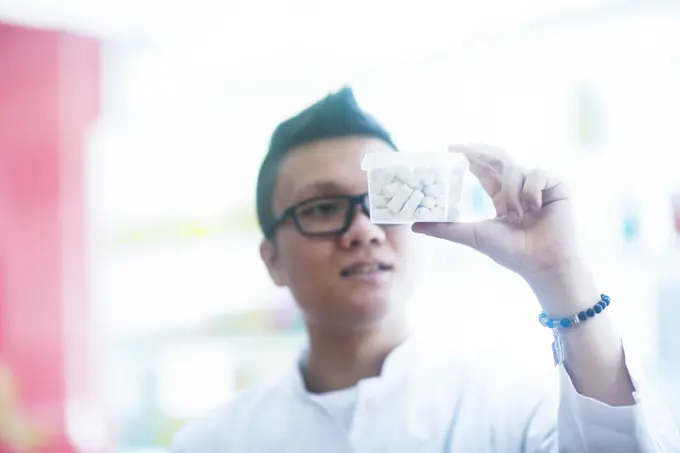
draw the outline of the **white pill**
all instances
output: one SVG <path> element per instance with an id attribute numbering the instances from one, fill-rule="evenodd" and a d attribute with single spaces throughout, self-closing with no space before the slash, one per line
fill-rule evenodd
<path id="1" fill-rule="evenodd" d="M 409 184 L 408 183 L 412 176 L 411 172 L 408 168 L 404 167 L 399 167 L 396 172 L 396 177 L 405 183 Z"/>
<path id="2" fill-rule="evenodd" d="M 442 194 L 436 197 L 436 205 L 442 207 L 444 207 L 446 204 L 447 200 L 446 196 Z"/>
<path id="3" fill-rule="evenodd" d="M 404 184 L 399 189 L 392 199 L 390 201 L 387 206 L 389 210 L 396 214 L 400 212 L 409 198 L 413 192 L 411 188 Z"/>
<path id="4" fill-rule="evenodd" d="M 381 191 L 381 194 L 389 199 L 393 198 L 402 186 L 403 184 L 400 182 L 393 182 L 383 187 Z"/>
<path id="5" fill-rule="evenodd" d="M 372 222 L 377 223 L 386 222 L 390 222 L 394 220 L 394 214 L 388 209 L 371 209 L 370 213 Z"/>
<path id="6" fill-rule="evenodd" d="M 448 210 L 447 218 L 448 219 L 446 220 L 453 221 L 457 220 L 460 214 L 458 209 L 454 207 L 450 206 Z"/>
<path id="7" fill-rule="evenodd" d="M 377 183 L 381 186 L 388 184 L 394 179 L 394 173 L 389 171 L 385 169 L 378 169 L 371 172 L 371 180 L 376 183 Z"/>
<path id="8" fill-rule="evenodd" d="M 378 194 L 372 194 L 369 196 L 370 200 L 371 208 L 386 208 L 387 205 L 389 201 L 389 199 L 388 199 L 382 195 Z"/>
<path id="9" fill-rule="evenodd" d="M 423 185 L 422 186 L 421 179 L 417 175 L 413 175 L 407 183 L 411 188 L 416 189 L 422 189 Z"/>
<path id="10" fill-rule="evenodd" d="M 433 184 L 425 187 L 424 191 L 425 195 L 429 196 L 436 197 L 444 192 L 444 188 L 442 185 L 438 184 Z"/>
<path id="11" fill-rule="evenodd" d="M 430 210 L 431 214 L 431 219 L 437 221 L 444 220 L 444 213 L 445 215 L 444 209 L 438 206 Z"/>
<path id="12" fill-rule="evenodd" d="M 431 185 L 435 183 L 435 176 L 432 174 L 433 173 L 428 171 L 422 176 L 422 180 L 425 185 Z"/>
<path id="13" fill-rule="evenodd" d="M 419 220 L 427 220 L 431 217 L 431 213 L 429 209 L 424 207 L 421 207 L 417 208 L 414 214 L 414 217 Z"/>
<path id="14" fill-rule="evenodd" d="M 433 197 L 431 197 L 427 196 L 429 197 L 424 197 L 421 203 L 422 207 L 430 209 L 434 207 L 437 203 L 437 200 Z"/>
<path id="15" fill-rule="evenodd" d="M 409 172 L 408 176 L 405 177 L 404 182 L 413 188 L 416 188 L 420 186 L 422 178 L 417 174 L 412 172 Z"/>
<path id="16" fill-rule="evenodd" d="M 384 185 L 379 182 L 375 181 L 369 181 L 368 187 L 370 195 L 377 194 L 382 194 L 383 189 Z"/>
<path id="17" fill-rule="evenodd" d="M 399 214 L 399 218 L 412 218 L 416 210 L 424 197 L 423 193 L 419 191 L 414 191 L 404 205 Z"/>

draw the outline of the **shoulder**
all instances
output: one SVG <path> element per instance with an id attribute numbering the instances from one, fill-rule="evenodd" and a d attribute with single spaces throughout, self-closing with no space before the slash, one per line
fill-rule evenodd
<path id="1" fill-rule="evenodd" d="M 551 360 L 550 351 L 544 351 L 538 347 L 525 352 L 503 348 L 478 349 L 474 354 L 460 354 L 437 349 L 435 354 L 424 361 L 428 365 L 419 372 L 423 377 L 419 382 L 427 385 L 426 391 L 435 394 L 442 403 L 441 396 L 450 395 L 450 401 L 457 405 L 468 403 L 480 410 L 503 417 L 513 418 L 512 414 L 529 416 L 539 403 L 553 401 L 559 394 L 559 376 Z"/>
<path id="2" fill-rule="evenodd" d="M 290 386 L 286 386 L 287 381 L 284 377 L 276 380 L 244 390 L 231 401 L 216 408 L 204 416 L 189 423 L 175 435 L 170 449 L 170 453 L 229 453 L 239 450 L 240 445 L 251 426 L 259 409 L 265 405 L 270 411 L 273 407 L 279 406 L 276 401 L 286 397 Z"/>

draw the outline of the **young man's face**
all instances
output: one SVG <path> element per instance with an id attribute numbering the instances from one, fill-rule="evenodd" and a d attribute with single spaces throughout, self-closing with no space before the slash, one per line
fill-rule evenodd
<path id="1" fill-rule="evenodd" d="M 379 226 L 373 224 L 360 208 L 355 207 L 354 218 L 347 232 L 335 236 L 309 237 L 301 234 L 290 219 L 278 227 L 275 243 L 265 240 L 260 251 L 275 283 L 289 288 L 309 322 L 322 326 L 342 328 L 368 326 L 400 312 L 404 303 L 413 293 L 417 256 L 414 236 L 408 226 Z M 280 165 L 273 203 L 273 209 L 276 216 L 294 204 L 314 197 L 338 195 L 355 195 L 367 192 L 366 173 L 361 170 L 361 161 L 367 152 L 396 152 L 378 139 L 356 137 L 318 141 L 292 151 Z"/>

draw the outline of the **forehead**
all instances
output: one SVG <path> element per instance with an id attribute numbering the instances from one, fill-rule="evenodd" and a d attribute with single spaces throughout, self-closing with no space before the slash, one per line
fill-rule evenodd
<path id="1" fill-rule="evenodd" d="M 304 199 L 316 196 L 343 193 L 360 193 L 367 190 L 366 174 L 361 168 L 361 162 L 365 154 L 369 152 L 395 152 L 392 148 L 384 142 L 373 138 L 355 137 L 322 140 L 298 147 L 291 151 L 280 164 L 274 199 L 274 209 L 281 209 L 288 205 Z"/>

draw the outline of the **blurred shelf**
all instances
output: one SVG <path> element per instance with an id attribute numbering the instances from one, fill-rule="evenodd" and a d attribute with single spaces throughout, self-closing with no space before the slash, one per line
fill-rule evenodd
<path id="1" fill-rule="evenodd" d="M 167 448 L 155 447 L 146 447 L 144 448 L 123 448 L 117 449 L 115 453 L 167 453 Z"/>
<path id="2" fill-rule="evenodd" d="M 201 321 L 190 326 L 152 331 L 135 335 L 129 335 L 113 343 L 121 347 L 135 347 L 143 345 L 165 345 L 198 341 L 223 341 L 238 342 L 296 340 L 300 340 L 306 337 L 303 321 L 298 311 L 292 306 L 287 306 L 282 302 L 281 306 L 270 308 L 261 308 L 224 313 L 206 317 Z"/>

